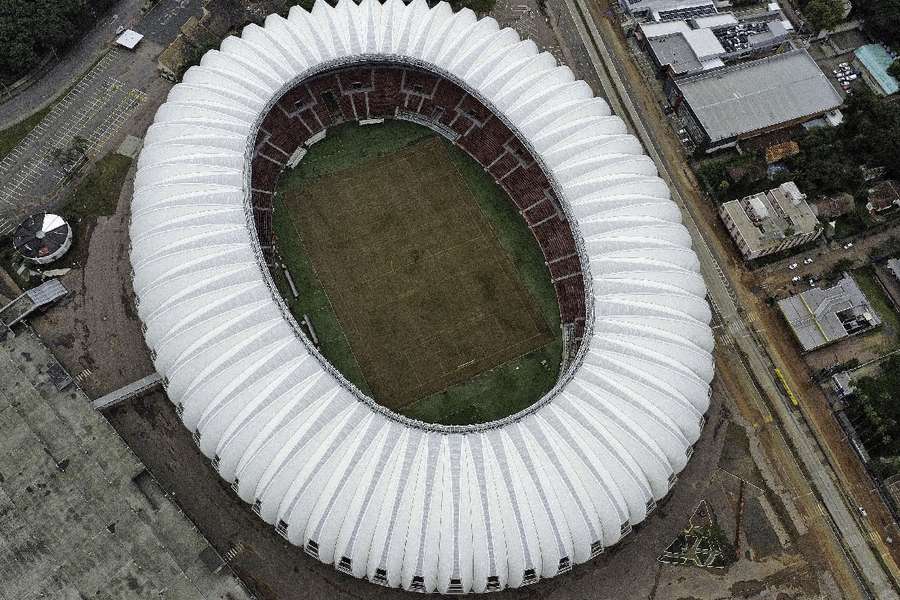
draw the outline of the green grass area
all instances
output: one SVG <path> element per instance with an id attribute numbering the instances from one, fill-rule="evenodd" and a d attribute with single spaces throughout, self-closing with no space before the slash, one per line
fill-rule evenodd
<path id="1" fill-rule="evenodd" d="M 299 322 L 305 313 L 309 316 L 321 345 L 320 349 L 323 355 L 352 383 L 367 395 L 372 394 L 325 291 L 316 275 L 292 221 L 288 216 L 288 211 L 279 199 L 276 209 L 273 225 L 281 258 L 287 267 L 300 294 L 298 298 L 294 299 L 282 270 L 277 268 L 271 269 L 276 283 L 292 313 Z"/>
<path id="2" fill-rule="evenodd" d="M 112 153 L 96 162 L 92 170 L 88 173 L 75 190 L 66 200 L 64 212 L 66 216 L 75 217 L 84 217 L 107 216 L 115 213 L 121 189 L 123 185 L 132 162 L 131 158 Z"/>
<path id="3" fill-rule="evenodd" d="M 355 124 L 348 124 L 330 129 L 326 138 L 314 145 L 303 159 L 300 167 L 284 173 L 278 185 L 278 192 L 287 193 L 321 177 L 339 172 L 371 160 L 385 156 L 434 135 L 431 131 L 424 127 L 405 121 L 390 120 L 380 125 L 359 126 Z"/>
<path id="4" fill-rule="evenodd" d="M 515 413 L 531 405 L 552 388 L 557 380 L 563 342 L 559 339 L 550 344 L 485 372 L 466 382 L 452 386 L 445 390 L 422 399 L 398 412 L 406 416 L 426 422 L 453 425 L 464 425 L 493 421 Z M 490 398 L 490 404 L 484 401 Z"/>
<path id="5" fill-rule="evenodd" d="M 15 124 L 4 130 L 0 131 L 0 161 L 14 149 L 17 144 L 28 135 L 52 109 L 52 104 L 27 118 Z"/>
<path id="6" fill-rule="evenodd" d="M 552 335 L 551 342 L 476 374 L 467 380 L 429 394 L 397 410 L 402 414 L 428 422 L 461 425 L 494 420 L 526 408 L 550 389 L 557 379 L 562 350 L 559 309 L 553 287 L 539 247 L 506 195 L 480 167 L 460 150 L 445 142 L 452 163 L 497 239 L 520 283 L 532 298 L 536 319 L 543 319 Z M 276 281 L 297 320 L 309 314 L 321 343 L 322 354 L 355 385 L 368 394 L 372 393 L 343 326 L 315 268 L 291 215 L 290 203 L 295 211 L 315 208 L 284 200 L 311 186 L 319 179 L 398 152 L 435 135 L 424 127 L 401 121 L 388 121 L 382 125 L 362 127 L 350 124 L 330 130 L 327 138 L 313 146 L 298 168 L 285 173 L 280 183 L 274 222 L 278 250 L 300 291 L 300 299 L 293 300 L 280 269 L 273 270 Z"/>
<path id="7" fill-rule="evenodd" d="M 885 292 L 877 280 L 873 267 L 867 266 L 852 272 L 852 276 L 878 315 L 883 320 L 882 326 L 892 337 L 891 346 L 884 351 L 890 351 L 900 346 L 900 316 L 893 307 Z"/>

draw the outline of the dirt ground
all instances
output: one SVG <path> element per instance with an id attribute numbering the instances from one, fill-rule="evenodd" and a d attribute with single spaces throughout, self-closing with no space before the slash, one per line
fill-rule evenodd
<path id="1" fill-rule="evenodd" d="M 282 198 L 311 263 L 330 300 L 374 397 L 390 409 L 401 407 L 554 341 L 550 329 L 460 174 L 453 165 L 442 141 L 433 136 L 406 149 L 315 180 L 296 192 L 286 192 Z"/>

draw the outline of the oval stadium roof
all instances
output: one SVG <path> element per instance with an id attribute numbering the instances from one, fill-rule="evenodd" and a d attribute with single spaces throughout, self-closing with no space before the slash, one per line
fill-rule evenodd
<path id="1" fill-rule="evenodd" d="M 609 107 L 548 54 L 491 19 L 441 4 L 341 0 L 335 8 L 318 1 L 311 14 L 294 6 L 286 19 L 275 14 L 211 51 L 176 84 L 147 133 L 135 183 L 131 227 L 134 286 L 147 342 L 170 397 L 202 450 L 241 497 L 292 543 L 342 571 L 386 585 L 438 592 L 490 591 L 551 577 L 615 544 L 667 494 L 701 433 L 713 371 L 710 314 L 697 259 L 677 209 L 653 164 Z M 260 118 L 291 85 L 328 65 L 369 60 L 406 61 L 452 78 L 481 98 L 528 143 L 557 188 L 579 244 L 590 296 L 587 328 L 578 359 L 549 394 L 532 407 L 501 421 L 472 427 L 435 427 L 394 415 L 354 389 L 306 343 L 274 288 L 260 253 L 250 212 L 249 166 Z"/>

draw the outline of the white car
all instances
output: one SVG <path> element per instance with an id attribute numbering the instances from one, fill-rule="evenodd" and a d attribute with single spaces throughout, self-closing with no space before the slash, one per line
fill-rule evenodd
<path id="1" fill-rule="evenodd" d="M 798 263 L 793 263 L 788 266 L 789 270 L 793 270 L 797 268 L 798 267 Z"/>
<path id="2" fill-rule="evenodd" d="M 795 283 L 801 281 L 801 277 L 799 276 L 795 276 L 790 280 Z"/>
<path id="3" fill-rule="evenodd" d="M 851 242 L 849 242 L 843 246 L 844 249 L 848 249 L 852 248 L 854 244 Z"/>
<path id="4" fill-rule="evenodd" d="M 811 287 L 814 286 L 814 285 L 816 281 L 814 278 L 810 278 L 808 281 L 808 283 Z"/>
<path id="5" fill-rule="evenodd" d="M 812 257 L 808 257 L 803 260 L 803 264 L 806 265 L 813 263 L 814 259 Z"/>

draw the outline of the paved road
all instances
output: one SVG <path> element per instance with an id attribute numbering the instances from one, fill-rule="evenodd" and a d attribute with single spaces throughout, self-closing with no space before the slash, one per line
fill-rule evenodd
<path id="1" fill-rule="evenodd" d="M 659 168 L 661 176 L 669 182 L 673 198 L 682 210 L 685 224 L 691 234 L 708 289 L 709 298 L 736 345 L 745 356 L 747 365 L 769 398 L 775 399 L 772 404 L 800 461 L 832 519 L 840 537 L 872 594 L 879 599 L 900 599 L 879 558 L 870 547 L 860 526 L 835 483 L 832 470 L 811 438 L 811 434 L 788 407 L 786 399 L 774 377 L 768 356 L 741 316 L 729 278 L 719 266 L 723 261 L 705 239 L 694 218 L 691 207 L 681 195 L 657 146 L 657 141 L 649 133 L 642 116 L 633 103 L 593 20 L 585 0 L 564 0 L 574 19 L 599 76 L 609 91 L 609 100 L 616 113 L 631 122 L 632 127 Z"/>

